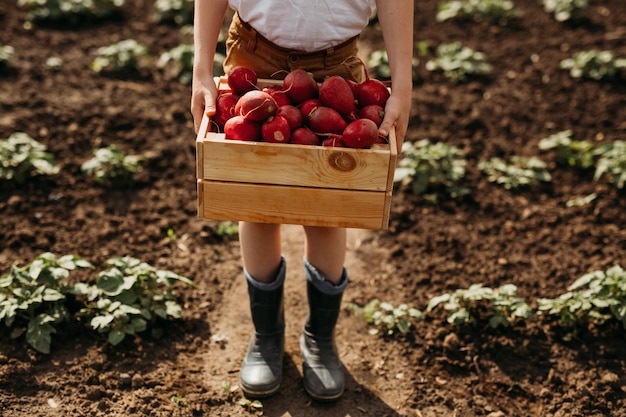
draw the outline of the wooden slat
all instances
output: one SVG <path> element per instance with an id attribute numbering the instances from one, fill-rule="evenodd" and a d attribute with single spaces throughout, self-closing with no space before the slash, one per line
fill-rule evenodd
<path id="1" fill-rule="evenodd" d="M 388 188 L 390 169 L 390 149 L 367 150 L 286 144 L 272 144 L 261 142 L 249 142 L 226 140 L 222 134 L 208 133 L 206 139 L 198 143 L 199 149 L 198 155 L 202 158 L 200 174 L 201 179 L 271 184 L 360 190 L 383 191 Z"/>
<path id="2" fill-rule="evenodd" d="M 386 229 L 388 225 L 391 200 L 391 192 L 353 191 L 282 186 L 278 185 L 249 184 L 198 180 L 198 215 L 203 218 L 215 220 L 225 220 L 304 225 L 372 229 Z"/>
<path id="3" fill-rule="evenodd" d="M 394 183 L 395 170 L 397 165 L 398 152 L 397 151 L 397 144 L 395 130 L 395 126 L 389 133 L 388 137 L 389 143 L 389 149 L 390 153 L 389 157 L 388 174 L 386 188 L 389 192 L 392 192 Z"/>

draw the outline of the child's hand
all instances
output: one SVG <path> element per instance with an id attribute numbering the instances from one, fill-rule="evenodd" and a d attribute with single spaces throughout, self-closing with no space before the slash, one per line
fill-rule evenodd
<path id="1" fill-rule="evenodd" d="M 387 137 L 390 131 L 395 127 L 397 146 L 397 153 L 401 152 L 403 142 L 407 131 L 411 101 L 411 94 L 409 90 L 408 94 L 402 92 L 394 93 L 393 91 L 385 106 L 385 113 L 383 121 L 379 129 L 379 134 L 382 136 Z"/>
<path id="2" fill-rule="evenodd" d="M 211 116 L 214 115 L 216 110 L 215 103 L 217 95 L 217 88 L 213 79 L 213 77 L 205 77 L 203 78 L 194 79 L 192 85 L 191 110 L 193 118 L 195 132 L 197 135 L 204 113 Z"/>

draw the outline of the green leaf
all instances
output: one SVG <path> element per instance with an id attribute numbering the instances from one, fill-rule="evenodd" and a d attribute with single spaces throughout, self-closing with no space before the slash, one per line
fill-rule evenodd
<path id="1" fill-rule="evenodd" d="M 54 302 L 66 299 L 65 295 L 58 291 L 54 289 L 50 288 L 46 288 L 43 292 L 42 299 L 43 297 L 43 301 L 50 302 Z"/>
<path id="2" fill-rule="evenodd" d="M 495 328 L 502 326 L 502 327 L 506 327 L 510 326 L 510 324 L 508 320 L 505 316 L 498 314 L 496 314 L 489 319 L 489 323 L 490 327 Z"/>
<path id="3" fill-rule="evenodd" d="M 419 310 L 415 308 L 409 308 L 408 313 L 409 311 L 409 316 L 415 319 L 421 320 L 425 318 L 424 317 L 423 313 Z"/>
<path id="4" fill-rule="evenodd" d="M 13 282 L 13 276 L 10 274 L 5 274 L 7 275 L 0 276 L 0 288 L 8 288 Z M 12 269 L 14 268 L 13 266 Z"/>
<path id="5" fill-rule="evenodd" d="M 28 327 L 26 334 L 26 342 L 38 351 L 46 354 L 50 353 L 51 335 L 56 332 L 53 326 L 46 322 L 45 318 L 39 316 L 29 320 Z"/>
<path id="6" fill-rule="evenodd" d="M 118 330 L 113 330 L 109 332 L 108 336 L 108 340 L 111 345 L 115 346 L 122 342 L 126 336 L 127 335 L 123 332 Z"/>
<path id="7" fill-rule="evenodd" d="M 451 295 L 449 294 L 441 294 L 443 295 L 436 296 L 432 298 L 429 302 L 427 307 L 427 311 L 431 311 L 437 306 L 442 303 L 447 303 L 450 299 Z"/>
<path id="8" fill-rule="evenodd" d="M 100 289 L 96 286 L 85 283 L 79 283 L 75 283 L 68 287 L 67 293 L 77 295 L 82 295 L 86 296 L 88 301 L 92 301 L 96 299 L 100 294 Z"/>
<path id="9" fill-rule="evenodd" d="M 107 329 L 109 325 L 113 322 L 114 318 L 115 317 L 111 314 L 107 314 L 107 315 L 94 316 L 90 322 L 91 327 L 96 330 L 101 329 Z"/>
<path id="10" fill-rule="evenodd" d="M 159 270 L 155 272 L 157 277 L 157 282 L 169 285 L 171 285 L 177 281 L 181 282 L 195 288 L 195 284 L 188 278 L 174 273 L 170 271 Z"/>
<path id="11" fill-rule="evenodd" d="M 134 305 L 138 303 L 138 301 L 137 294 L 133 291 L 125 289 L 122 292 L 116 296 L 116 300 L 120 301 L 123 304 L 130 305 Z"/>
<path id="12" fill-rule="evenodd" d="M 132 305 L 120 304 L 116 310 L 116 313 L 120 313 L 128 315 L 141 315 L 142 313 L 141 309 L 138 308 Z"/>
<path id="13" fill-rule="evenodd" d="M 10 338 L 12 339 L 16 339 L 20 337 L 26 330 L 26 328 L 22 327 L 16 327 L 18 328 L 14 328 L 10 334 Z"/>
<path id="14" fill-rule="evenodd" d="M 120 294 L 125 289 L 124 284 L 124 276 L 120 270 L 116 268 L 112 268 L 99 274 L 97 281 L 97 286 L 103 291 L 105 295 L 110 296 L 115 296 Z"/>
<path id="15" fill-rule="evenodd" d="M 458 326 L 464 325 L 472 322 L 472 317 L 469 312 L 465 309 L 460 309 L 453 312 L 449 315 L 447 319 L 448 323 Z"/>
<path id="16" fill-rule="evenodd" d="M 409 321 L 407 320 L 399 320 L 396 324 L 397 329 L 402 333 L 405 334 L 409 331 L 411 325 Z"/>
<path id="17" fill-rule="evenodd" d="M 145 331 L 147 328 L 147 321 L 142 318 L 136 317 L 138 318 L 133 318 L 130 323 L 130 327 L 134 330 L 133 331 L 138 333 L 141 332 Z"/>
<path id="18" fill-rule="evenodd" d="M 153 311 L 156 316 L 161 318 L 162 319 L 167 319 L 167 313 L 165 309 L 163 308 L 157 308 L 153 309 Z"/>

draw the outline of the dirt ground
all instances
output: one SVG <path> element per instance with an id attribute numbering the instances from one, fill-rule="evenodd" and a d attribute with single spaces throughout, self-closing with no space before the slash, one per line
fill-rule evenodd
<path id="1" fill-rule="evenodd" d="M 25 13 L 11 1 L 0 2 L 0 43 L 16 47 L 12 70 L 0 78 L 0 138 L 22 130 L 48 146 L 63 168 L 57 176 L 31 180 L 19 188 L 2 182 L 0 192 L 0 274 L 6 274 L 12 264 L 25 265 L 44 251 L 78 255 L 100 266 L 109 257 L 128 255 L 194 279 L 197 289 L 179 288 L 185 318 L 168 326 L 166 338 L 128 340 L 114 349 L 100 336 L 68 325 L 55 337 L 50 355 L 38 354 L 21 341 L 11 341 L 5 328 L 0 329 L 0 415 L 8 417 L 43 416 L 241 416 L 255 414 L 239 406 L 240 391 L 227 395 L 221 383 L 235 383 L 251 329 L 237 241 L 216 234 L 217 222 L 196 218 L 195 143 L 189 108 L 189 88 L 154 69 L 141 77 L 126 79 L 107 78 L 88 70 L 96 48 L 131 37 L 146 45 L 154 57 L 190 39 L 176 27 L 152 20 L 152 0 L 127 1 L 120 19 L 76 28 L 24 27 Z M 590 0 L 589 20 L 576 26 L 557 22 L 535 1 L 516 1 L 524 17 L 510 26 L 435 21 L 438 0 L 416 0 L 415 39 L 431 44 L 429 56 L 421 57 L 408 140 L 430 139 L 461 147 L 469 164 L 465 183 L 472 191 L 467 198 L 431 204 L 400 186 L 395 189 L 389 231 L 350 230 L 347 265 L 352 280 L 343 301 L 362 305 L 375 298 L 424 309 L 432 297 L 477 283 L 492 287 L 512 282 L 526 300 L 559 296 L 582 273 L 626 263 L 626 198 L 605 180 L 594 181 L 592 175 L 555 165 L 554 155 L 537 150 L 540 139 L 570 128 L 575 140 L 611 141 L 626 138 L 626 83 L 575 80 L 557 66 L 561 60 L 582 49 L 607 49 L 626 57 L 626 6 L 622 0 Z M 303 390 L 297 340 L 304 318 L 305 295 L 302 268 L 302 237 L 298 226 L 284 226 L 284 251 L 288 262 L 286 367 L 283 385 L 276 396 L 263 400 L 263 416 L 415 416 L 424 417 L 523 416 L 585 417 L 626 416 L 626 356 L 624 330 L 616 326 L 584 331 L 568 343 L 544 321 L 526 322 L 509 330 L 455 329 L 446 323 L 444 311 L 434 311 L 405 337 L 371 336 L 363 319 L 344 308 L 337 331 L 339 349 L 348 373 L 347 392 L 335 405 L 313 403 Z M 129 153 L 148 155 L 140 187 L 126 191 L 102 189 L 80 173 L 80 166 L 97 146 L 116 144 Z M 478 160 L 510 155 L 539 156 L 548 163 L 554 181 L 542 188 L 512 192 L 488 182 L 476 167 Z M 492 75 L 459 85 L 423 68 L 437 45 L 456 40 L 485 53 L 493 67 Z M 380 34 L 371 28 L 362 38 L 363 51 L 380 46 Z M 567 200 L 597 193 L 597 199 L 584 207 L 566 207 Z M 52 55 L 64 60 L 62 71 L 54 72 L 43 64 Z M 179 238 L 173 243 L 166 234 L 170 228 Z"/>

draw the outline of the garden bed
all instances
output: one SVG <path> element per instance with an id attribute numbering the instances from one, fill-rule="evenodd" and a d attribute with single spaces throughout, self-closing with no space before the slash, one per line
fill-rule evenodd
<path id="1" fill-rule="evenodd" d="M 351 303 L 363 306 L 373 299 L 403 303 L 424 311 L 431 298 L 479 283 L 491 288 L 513 283 L 534 309 L 539 298 L 559 297 L 582 274 L 626 263 L 626 197 L 605 177 L 593 179 L 593 170 L 579 170 L 557 164 L 554 153 L 539 150 L 538 143 L 546 137 L 570 128 L 573 138 L 598 144 L 626 139 L 626 82 L 575 79 L 558 67 L 561 60 L 582 49 L 606 49 L 626 57 L 626 12 L 622 0 L 590 1 L 589 19 L 577 24 L 559 23 L 535 1 L 516 1 L 524 17 L 504 26 L 476 22 L 436 21 L 438 0 L 415 1 L 415 40 L 429 42 L 427 55 L 419 57 L 408 141 L 426 139 L 460 147 L 467 162 L 464 184 L 471 192 L 459 200 L 441 196 L 436 205 L 396 183 L 388 231 L 352 230 L 347 264 L 352 278 L 338 330 L 339 348 L 349 374 L 346 395 L 334 405 L 312 403 L 301 386 L 297 339 L 304 316 L 305 293 L 300 269 L 302 240 L 297 226 L 285 227 L 285 253 L 290 263 L 285 384 L 276 396 L 263 401 L 263 414 L 273 416 L 618 416 L 626 406 L 626 358 L 623 329 L 619 323 L 585 327 L 569 339 L 566 331 L 546 320 L 521 320 L 507 329 L 492 329 L 486 324 L 456 328 L 446 322 L 446 311 L 435 309 L 405 335 L 370 335 L 363 319 L 346 307 Z M 154 57 L 191 39 L 175 25 L 155 22 L 152 1 L 128 1 L 117 18 L 76 27 L 26 26 L 24 11 L 5 1 L 0 7 L 3 42 L 16 48 L 12 67 L 2 74 L 0 93 L 0 139 L 21 131 L 45 144 L 61 165 L 58 175 L 34 178 L 21 185 L 0 182 L 0 275 L 7 274 L 12 264 L 27 265 L 41 253 L 76 254 L 101 268 L 108 258 L 128 255 L 194 280 L 196 287 L 177 287 L 184 319 L 165 324 L 165 338 L 131 337 L 114 347 L 79 321 L 62 328 L 53 337 L 50 355 L 38 353 L 21 339 L 11 340 L 7 329 L 0 327 L 0 414 L 10 416 L 239 416 L 261 413 L 239 405 L 240 391 L 226 392 L 221 383 L 237 384 L 237 373 L 250 331 L 237 239 L 219 230 L 220 222 L 197 218 L 195 135 L 189 109 L 190 87 L 154 67 L 122 78 L 105 76 L 89 69 L 97 48 L 128 38 L 144 43 Z M 112 144 L 147 158 L 137 185 L 129 190 L 99 187 L 79 169 L 95 148 Z M 480 160 L 516 155 L 537 156 L 546 162 L 552 181 L 536 187 L 510 190 L 489 181 L 477 167 Z M 457 85 L 440 73 L 427 71 L 424 64 L 434 56 L 436 46 L 454 39 L 485 53 L 493 72 Z M 363 54 L 381 47 L 380 33 L 372 26 L 361 39 Z M 63 59 L 60 71 L 44 64 L 50 56 Z M 595 194 L 591 203 L 578 206 L 567 202 Z M 95 280 L 94 274 L 80 270 L 76 279 Z"/>

